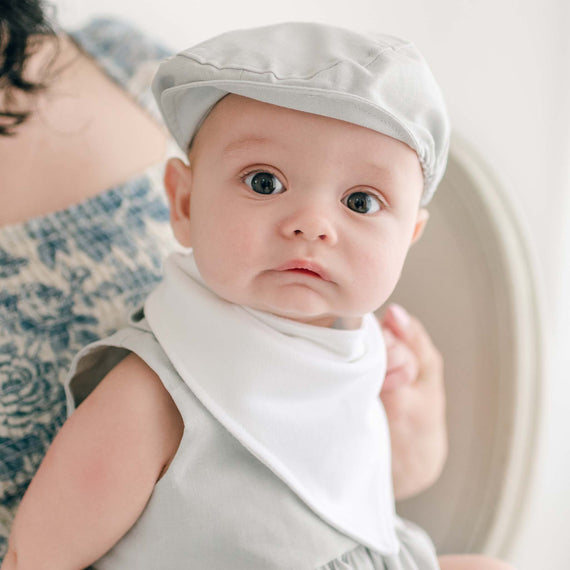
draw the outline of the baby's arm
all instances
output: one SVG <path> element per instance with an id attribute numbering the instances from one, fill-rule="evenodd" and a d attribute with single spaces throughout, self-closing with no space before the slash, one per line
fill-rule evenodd
<path id="1" fill-rule="evenodd" d="M 141 514 L 156 483 L 176 452 L 183 430 L 182 420 L 174 403 L 158 378 L 136 355 L 130 355 L 109 373 L 92 393 L 73 413 L 57 435 L 24 497 L 14 522 L 7 555 L 1 570 L 77 570 L 87 567 L 110 549 L 127 531 Z"/>

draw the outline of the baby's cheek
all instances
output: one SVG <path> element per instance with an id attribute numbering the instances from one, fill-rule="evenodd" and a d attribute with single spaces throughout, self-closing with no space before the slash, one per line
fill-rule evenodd
<path id="1" fill-rule="evenodd" d="M 374 300 L 373 302 L 379 306 L 384 303 L 393 291 L 400 277 L 403 261 L 401 253 L 391 248 L 378 248 L 378 250 L 367 256 L 363 261 L 364 278 L 362 280 L 362 284 L 366 286 L 367 294 Z"/>
<path id="2" fill-rule="evenodd" d="M 238 223 L 234 217 L 219 221 L 215 228 L 210 228 L 208 232 L 210 243 L 202 250 L 211 256 L 210 265 L 214 265 L 211 270 L 216 271 L 218 279 L 225 279 L 237 282 L 248 274 L 248 270 L 258 261 L 260 248 L 258 236 L 246 222 Z"/>
<path id="3" fill-rule="evenodd" d="M 259 240 L 254 232 L 249 225 L 245 222 L 239 226 L 231 228 L 227 233 L 227 246 L 239 257 L 239 261 L 246 263 L 248 260 L 253 261 L 252 256 L 254 256 L 260 247 Z"/>
<path id="4" fill-rule="evenodd" d="M 212 215 L 206 215 L 202 218 L 199 229 L 201 243 L 200 244 L 204 250 L 210 250 L 213 255 L 218 256 L 222 254 L 228 256 L 234 250 L 238 250 L 242 247 L 243 239 L 243 229 L 237 224 L 235 219 L 227 215 L 223 215 L 219 212 L 212 212 Z"/>

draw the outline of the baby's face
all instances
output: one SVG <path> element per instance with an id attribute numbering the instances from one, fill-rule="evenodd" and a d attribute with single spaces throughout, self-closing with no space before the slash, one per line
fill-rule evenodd
<path id="1" fill-rule="evenodd" d="M 371 130 L 342 121 L 283 108 L 230 94 L 219 102 L 203 124 L 196 137 L 190 156 L 190 168 L 175 160 L 168 164 L 165 180 L 172 207 L 173 230 L 183 245 L 192 246 L 199 270 L 211 289 L 228 301 L 314 325 L 329 326 L 340 316 L 357 325 L 360 316 L 381 307 L 396 285 L 410 244 L 419 235 L 427 217 L 419 205 L 423 184 L 422 172 L 416 153 L 404 143 Z"/>

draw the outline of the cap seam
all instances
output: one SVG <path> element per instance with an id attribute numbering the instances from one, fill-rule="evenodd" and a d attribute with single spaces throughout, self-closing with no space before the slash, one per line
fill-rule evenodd
<path id="1" fill-rule="evenodd" d="M 352 63 L 352 60 L 346 59 L 338 59 L 328 65 L 328 66 L 308 75 L 288 76 L 279 76 L 272 70 L 264 70 L 256 69 L 242 65 L 231 65 L 221 66 L 201 60 L 198 56 L 185 53 L 181 53 L 177 56 L 188 59 L 202 66 L 210 67 L 219 71 L 228 70 L 233 70 L 242 72 L 246 71 L 253 74 L 260 75 L 264 75 L 268 74 L 279 80 L 310 80 L 322 73 L 327 71 L 343 63 Z M 404 48 L 412 45 L 411 43 L 407 43 L 400 46 L 387 46 L 377 53 L 373 55 L 369 61 L 365 63 L 357 62 L 365 68 L 372 64 L 376 60 L 384 54 L 389 51 L 397 52 Z"/>
<path id="2" fill-rule="evenodd" d="M 381 56 L 389 49 L 394 52 L 398 52 L 402 50 L 404 48 L 412 47 L 413 45 L 411 42 L 409 43 L 403 44 L 399 46 L 391 46 L 382 51 L 377 54 L 367 63 L 362 63 L 363 67 L 367 68 L 371 65 Z"/>

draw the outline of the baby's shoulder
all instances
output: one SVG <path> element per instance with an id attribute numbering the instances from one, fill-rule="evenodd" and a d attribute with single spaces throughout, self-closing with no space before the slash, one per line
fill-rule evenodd
<path id="1" fill-rule="evenodd" d="M 132 352 L 109 371 L 89 396 L 84 400 L 71 417 L 76 416 L 85 416 L 85 421 L 91 422 L 100 429 L 109 430 L 108 436 L 115 441 L 115 446 L 126 448 L 134 445 L 148 454 L 147 459 L 162 466 L 160 472 L 170 461 L 176 452 L 184 429 L 183 421 L 176 405 L 156 372 L 141 358 Z M 117 445 L 122 440 L 129 440 L 127 445 Z"/>
<path id="2" fill-rule="evenodd" d="M 156 372 L 141 357 L 134 353 L 131 353 L 112 369 L 103 380 L 100 385 L 107 385 L 108 398 L 123 402 L 127 413 L 132 413 L 137 422 L 143 422 L 154 427 L 157 431 L 170 433 L 175 427 L 177 432 L 183 429 L 181 416 L 169 392 Z"/>

